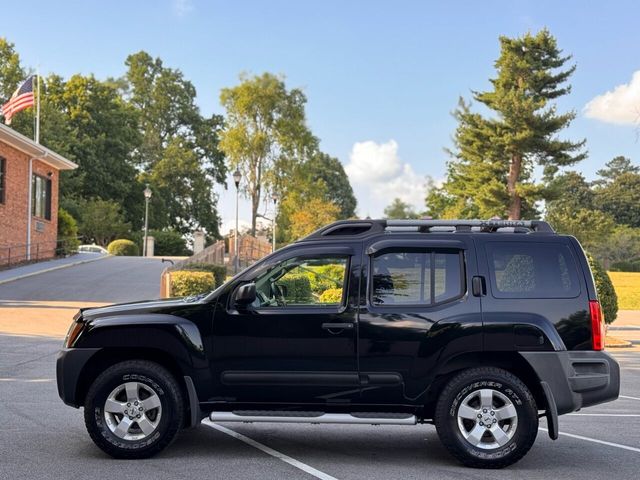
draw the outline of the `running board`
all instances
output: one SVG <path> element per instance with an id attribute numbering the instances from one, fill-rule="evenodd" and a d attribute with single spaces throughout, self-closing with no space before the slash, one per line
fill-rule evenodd
<path id="1" fill-rule="evenodd" d="M 415 415 L 402 413 L 398 414 L 394 413 L 356 413 L 352 414 L 330 413 L 302 412 L 248 412 L 211 412 L 210 419 L 213 422 L 241 422 L 250 423 L 259 422 L 292 423 L 335 424 L 358 424 L 381 425 L 414 425 L 418 422 Z"/>

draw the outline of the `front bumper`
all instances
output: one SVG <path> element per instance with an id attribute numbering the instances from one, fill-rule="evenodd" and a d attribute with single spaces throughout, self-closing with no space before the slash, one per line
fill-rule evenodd
<path id="1" fill-rule="evenodd" d="M 618 398 L 620 386 L 620 370 L 617 361 L 605 352 L 597 351 L 556 351 L 554 352 L 519 352 L 522 356 L 532 367 L 541 381 L 547 383 L 555 401 L 558 414 L 566 414 L 590 406 L 614 400 Z"/>
<path id="2" fill-rule="evenodd" d="M 78 399 L 78 387 L 82 371 L 89 361 L 100 349 L 96 348 L 64 348 L 58 354 L 56 364 L 56 371 L 58 394 L 65 404 L 78 408 L 82 403 L 82 399 Z"/>

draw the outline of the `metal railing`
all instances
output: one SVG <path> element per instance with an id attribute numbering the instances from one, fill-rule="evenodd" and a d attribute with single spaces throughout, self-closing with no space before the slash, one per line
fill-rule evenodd
<path id="1" fill-rule="evenodd" d="M 81 237 L 70 237 L 50 241 L 40 242 L 34 242 L 30 244 L 17 244 L 4 246 L 0 246 L 0 270 L 9 268 L 24 264 L 47 260 L 68 255 L 74 253 L 74 249 Z"/>

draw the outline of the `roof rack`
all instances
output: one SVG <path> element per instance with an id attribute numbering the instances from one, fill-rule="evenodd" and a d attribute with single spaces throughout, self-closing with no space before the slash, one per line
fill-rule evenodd
<path id="1" fill-rule="evenodd" d="M 529 233 L 555 233 L 550 224 L 544 221 L 530 220 L 399 220 L 368 219 L 364 220 L 346 220 L 335 222 L 312 233 L 302 240 L 310 240 L 324 238 L 328 236 L 360 236 L 388 232 L 420 232 L 424 233 L 447 232 L 483 232 L 487 233 L 498 232 Z"/>

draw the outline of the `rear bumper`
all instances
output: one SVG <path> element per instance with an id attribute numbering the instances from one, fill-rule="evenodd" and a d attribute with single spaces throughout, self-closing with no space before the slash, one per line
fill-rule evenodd
<path id="1" fill-rule="evenodd" d="M 65 404 L 78 408 L 82 402 L 78 397 L 78 384 L 80 380 L 80 375 L 87 363 L 100 349 L 88 348 L 64 348 L 58 354 L 56 364 L 56 372 L 58 392 L 60 397 Z"/>
<path id="2" fill-rule="evenodd" d="M 620 370 L 617 361 L 605 352 L 595 351 L 556 351 L 554 352 L 519 352 L 522 356 L 531 366 L 537 374 L 541 382 L 547 383 L 555 401 L 558 415 L 572 412 L 582 408 L 618 399 L 620 384 Z"/>

